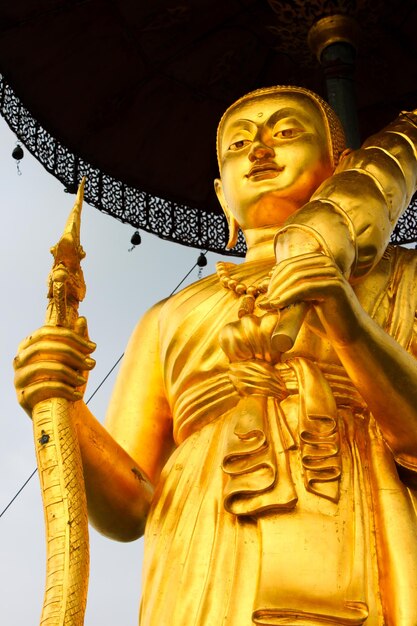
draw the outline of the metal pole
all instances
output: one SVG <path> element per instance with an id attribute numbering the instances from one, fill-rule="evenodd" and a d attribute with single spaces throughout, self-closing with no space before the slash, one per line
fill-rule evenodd
<path id="1" fill-rule="evenodd" d="M 326 83 L 327 100 L 339 117 L 345 130 L 348 147 L 357 148 L 361 145 L 358 123 L 354 77 L 356 52 L 357 26 L 352 18 L 342 15 L 334 15 L 320 19 L 310 30 L 308 39 L 310 47 L 317 57 L 323 69 Z"/>

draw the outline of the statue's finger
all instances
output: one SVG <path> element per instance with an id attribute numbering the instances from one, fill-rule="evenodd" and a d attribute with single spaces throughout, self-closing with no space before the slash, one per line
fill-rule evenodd
<path id="1" fill-rule="evenodd" d="M 68 345 L 84 354 L 88 354 L 95 349 L 95 344 L 72 330 L 63 327 L 53 326 L 43 326 L 32 333 L 19 344 L 18 351 L 20 352 L 28 347 L 44 340 L 59 341 Z"/>
<path id="2" fill-rule="evenodd" d="M 337 271 L 334 261 L 329 257 L 322 254 L 316 254 L 312 255 L 301 255 L 284 260 L 277 264 L 270 281 L 266 297 L 270 297 L 275 288 L 279 287 L 286 281 L 293 280 L 295 276 L 301 277 L 309 275 L 313 276 L 324 271 Z"/>
<path id="3" fill-rule="evenodd" d="M 238 322 L 232 322 L 226 325 L 221 331 L 219 335 L 219 341 L 222 349 L 228 357 L 230 361 L 240 360 L 244 360 L 251 357 L 251 352 L 250 348 L 247 344 L 246 338 L 241 325 L 240 321 Z"/>
<path id="4" fill-rule="evenodd" d="M 276 312 L 272 313 L 269 312 L 261 317 L 260 331 L 260 335 L 262 343 L 262 350 L 264 355 L 264 359 L 268 362 L 274 361 L 278 360 L 279 354 L 278 355 L 272 350 L 271 341 L 271 337 L 274 330 L 277 324 L 278 320 L 278 315 Z"/>
<path id="5" fill-rule="evenodd" d="M 55 380 L 61 383 L 72 386 L 74 388 L 84 385 L 87 381 L 81 374 L 66 366 L 55 361 L 49 361 L 30 364 L 16 371 L 14 380 L 16 388 L 22 388 L 40 382 L 49 382 Z"/>
<path id="6" fill-rule="evenodd" d="M 305 299 L 301 295 L 317 293 L 317 286 L 322 283 L 324 279 L 333 279 L 338 277 L 339 271 L 333 266 L 327 265 L 322 267 L 297 268 L 291 273 L 282 278 L 280 281 L 270 285 L 270 288 L 266 296 L 269 304 L 280 309 L 288 305 L 288 293 L 292 292 L 296 293 L 297 289 L 300 291 L 299 301 Z M 259 305 L 263 308 L 262 304 Z"/>
<path id="7" fill-rule="evenodd" d="M 268 297 L 264 297 L 259 299 L 258 298 L 257 304 L 262 310 L 271 313 L 276 312 L 278 309 L 269 299 Z"/>
<path id="8" fill-rule="evenodd" d="M 260 318 L 254 315 L 246 315 L 241 318 L 240 322 L 247 341 L 248 346 L 251 352 L 251 356 L 259 359 L 263 359 L 264 357 L 262 350 L 262 344 L 260 336 Z"/>
<path id="9" fill-rule="evenodd" d="M 82 371 L 89 370 L 93 368 L 95 364 L 94 360 L 66 344 L 59 342 L 46 340 L 41 342 L 27 346 L 26 348 L 18 353 L 14 360 L 14 368 L 17 369 L 31 363 L 43 361 L 56 361 L 62 363 L 75 370 Z"/>
<path id="10" fill-rule="evenodd" d="M 75 323 L 74 331 L 81 337 L 86 341 L 90 349 L 90 352 L 93 352 L 96 348 L 96 343 L 92 342 L 89 337 L 87 319 L 83 316 L 79 316 Z"/>

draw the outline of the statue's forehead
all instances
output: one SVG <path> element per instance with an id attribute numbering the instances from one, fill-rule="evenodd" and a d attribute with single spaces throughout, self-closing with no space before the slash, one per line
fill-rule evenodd
<path id="1" fill-rule="evenodd" d="M 235 124 L 239 119 L 252 120 L 256 123 L 262 122 L 276 112 L 288 109 L 290 113 L 302 115 L 305 118 L 310 118 L 315 122 L 323 119 L 319 106 L 304 94 L 287 92 L 276 92 L 259 95 L 239 101 L 227 112 L 223 122 L 223 131 L 231 124 Z"/>

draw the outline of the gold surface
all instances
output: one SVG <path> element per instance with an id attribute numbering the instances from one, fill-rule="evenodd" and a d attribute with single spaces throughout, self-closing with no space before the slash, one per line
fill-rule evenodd
<path id="1" fill-rule="evenodd" d="M 28 401 L 33 408 L 32 412 L 36 457 L 43 501 L 47 552 L 46 559 L 47 566 L 44 598 L 40 624 L 46 626 L 83 626 L 86 605 L 89 570 L 88 521 L 81 455 L 77 435 L 71 416 L 72 404 L 68 399 L 54 396 L 53 390 L 46 390 L 41 382 L 33 385 L 28 400 L 23 389 L 20 393 L 20 401 L 27 409 Z M 71 329 L 80 328 L 78 316 L 78 304 L 85 296 L 85 285 L 80 263 L 85 254 L 80 244 L 80 221 L 84 184 L 84 179 L 79 188 L 76 201 L 60 240 L 51 250 L 54 262 L 48 281 L 48 309 L 42 335 L 45 348 L 54 336 L 54 328 Z M 31 339 L 21 343 L 19 358 L 25 358 L 30 370 L 42 369 L 42 360 L 51 358 L 51 351 L 46 348 L 41 355 L 30 349 Z"/>
<path id="2" fill-rule="evenodd" d="M 16 386 L 22 406 L 30 413 L 40 382 L 46 394 L 77 400 L 73 415 L 82 455 L 90 520 L 103 534 L 127 542 L 145 533 L 144 587 L 140 620 L 141 626 L 237 626 L 286 624 L 296 626 L 416 626 L 417 620 L 417 401 L 416 252 L 388 246 L 390 233 L 417 186 L 417 114 L 406 113 L 354 152 L 335 150 L 335 123 L 318 101 L 303 90 L 274 89 L 257 92 L 239 101 L 223 119 L 219 139 L 220 175 L 214 185 L 232 231 L 242 227 L 249 247 L 243 265 L 221 264 L 218 274 L 202 280 L 152 308 L 139 323 L 129 342 L 103 429 L 80 399 L 80 373 L 92 368 L 91 344 L 78 333 L 60 329 L 35 331 L 16 359 Z M 292 310 L 303 308 L 288 352 L 276 338 Z M 41 356 L 32 368 L 31 350 Z"/>

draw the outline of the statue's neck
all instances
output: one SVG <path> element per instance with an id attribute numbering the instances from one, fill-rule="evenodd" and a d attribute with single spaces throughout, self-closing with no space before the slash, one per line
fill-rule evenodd
<path id="1" fill-rule="evenodd" d="M 248 250 L 244 261 L 264 260 L 270 258 L 274 258 L 274 249 L 273 247 L 274 237 L 279 227 L 275 226 L 267 227 L 253 229 L 246 229 L 244 232 Z"/>

